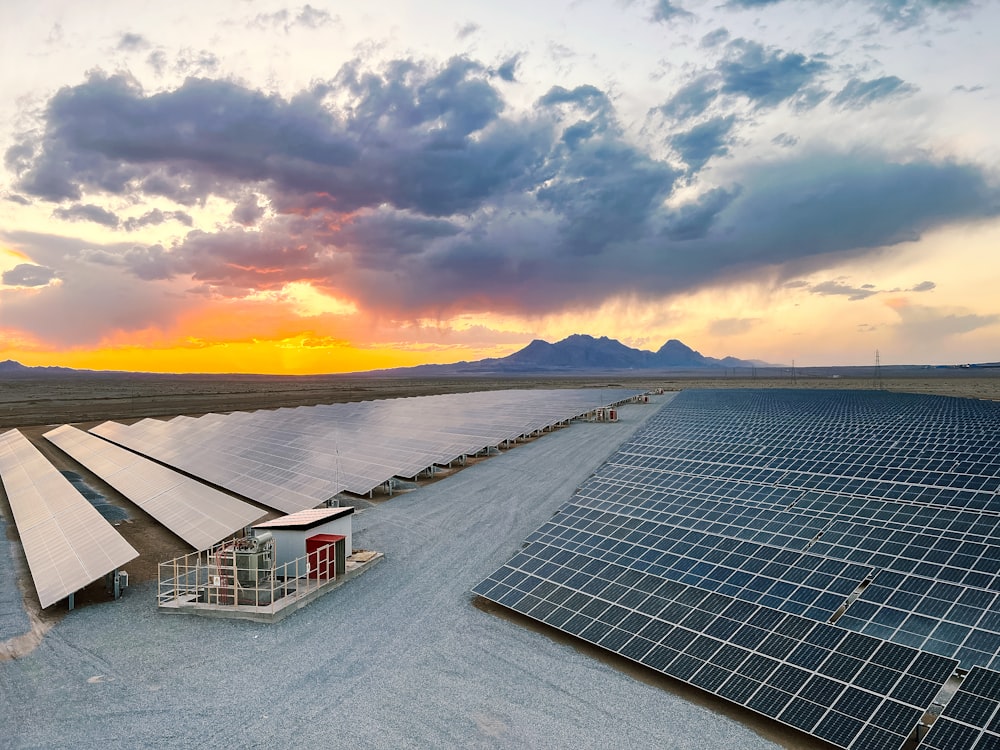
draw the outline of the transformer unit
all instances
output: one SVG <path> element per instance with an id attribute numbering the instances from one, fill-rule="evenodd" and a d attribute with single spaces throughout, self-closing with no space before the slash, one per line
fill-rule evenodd
<path id="1" fill-rule="evenodd" d="M 234 568 L 237 582 L 242 586 L 256 587 L 271 576 L 274 570 L 274 542 L 272 534 L 268 532 L 252 537 L 247 537 L 235 540 L 218 551 L 216 559 L 216 565 L 220 575 L 228 579 L 232 576 Z"/>

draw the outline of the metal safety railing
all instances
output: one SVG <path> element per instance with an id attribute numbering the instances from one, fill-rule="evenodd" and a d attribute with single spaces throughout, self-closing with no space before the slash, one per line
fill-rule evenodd
<path id="1" fill-rule="evenodd" d="M 159 607 L 234 608 L 273 613 L 326 586 L 338 576 L 333 546 L 323 548 L 286 563 L 265 569 L 240 566 L 240 555 L 231 554 L 234 542 L 230 540 L 210 549 L 184 555 L 158 565 L 158 583 L 157 602 Z"/>

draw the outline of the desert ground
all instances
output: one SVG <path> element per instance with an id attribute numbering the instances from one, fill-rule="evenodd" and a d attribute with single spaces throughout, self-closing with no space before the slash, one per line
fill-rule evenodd
<path id="1" fill-rule="evenodd" d="M 0 626 L 0 703 L 17 709 L 0 715 L 0 747 L 64 746 L 97 743 L 122 748 L 164 741 L 179 747 L 202 745 L 205 738 L 238 737 L 251 748 L 277 733 L 298 733 L 287 706 L 305 706 L 298 719 L 312 725 L 305 735 L 319 741 L 325 731 L 338 731 L 359 747 L 431 746 L 442 739 L 473 747 L 649 746 L 712 748 L 721 746 L 811 748 L 819 744 L 622 660 L 610 657 L 473 598 L 467 591 L 507 559 L 519 545 L 669 394 L 650 406 L 627 406 L 618 425 L 573 425 L 395 497 L 349 500 L 359 507 L 355 533 L 360 545 L 386 552 L 386 563 L 279 625 L 220 623 L 157 614 L 154 597 L 156 563 L 186 551 L 180 540 L 40 437 L 52 426 L 69 422 L 86 428 L 107 419 L 120 420 L 489 389 L 618 386 L 671 391 L 697 387 L 872 388 L 1000 400 L 1000 372 L 949 371 L 954 375 L 859 377 L 698 377 L 486 378 L 433 379 L 145 377 L 126 382 L 117 377 L 15 379 L 0 383 L 0 430 L 17 426 L 60 468 L 79 472 L 88 484 L 128 511 L 130 519 L 117 528 L 142 554 L 128 566 L 132 585 L 121 602 L 112 603 L 97 582 L 77 596 L 78 610 L 68 614 L 60 604 L 40 612 L 18 545 L 5 495 L 0 498 L 16 586 L 0 560 L 0 608 L 13 616 Z M 237 678 L 248 701 L 238 701 L 219 686 Z M 330 704 L 313 694 L 314 685 L 323 685 Z M 274 682 L 272 692 L 245 683 Z M 190 714 L 181 727 L 168 717 Z M 247 662 L 257 664 L 249 675 L 240 670 Z M 606 705 L 604 690 L 616 693 Z"/>
<path id="2" fill-rule="evenodd" d="M 295 406 L 509 388 L 557 388 L 614 385 L 632 388 L 662 388 L 668 391 L 705 387 L 882 388 L 887 390 L 1000 400 L 1000 369 L 883 369 L 880 377 L 859 367 L 840 370 L 759 370 L 754 374 L 724 370 L 707 377 L 703 372 L 627 375 L 612 373 L 584 377 L 557 376 L 416 378 L 361 376 L 330 376 L 322 377 L 103 375 L 63 377 L 31 377 L 0 379 L 0 428 L 144 418 Z"/>

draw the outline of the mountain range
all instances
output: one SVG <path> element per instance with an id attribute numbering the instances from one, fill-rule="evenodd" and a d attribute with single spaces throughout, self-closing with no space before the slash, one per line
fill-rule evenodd
<path id="1" fill-rule="evenodd" d="M 423 365 L 365 373 L 375 375 L 446 376 L 488 374 L 564 374 L 621 371 L 741 367 L 768 367 L 767 363 L 730 357 L 719 359 L 705 356 L 675 339 L 669 340 L 655 352 L 631 348 L 614 339 L 576 334 L 554 343 L 536 339 L 522 349 L 506 357 L 437 365 Z M 13 360 L 0 361 L 0 378 L 88 375 L 125 375 L 138 373 L 80 370 L 62 367 L 29 367 Z"/>
<path id="2" fill-rule="evenodd" d="M 705 356 L 676 339 L 669 340 L 655 352 L 629 347 L 614 339 L 575 334 L 555 343 L 536 339 L 522 349 L 506 357 L 442 365 L 426 365 L 382 371 L 383 374 L 442 375 L 482 374 L 569 373 L 645 370 L 663 370 L 697 368 L 754 367 L 775 366 L 759 361 L 727 357 L 720 359 Z"/>

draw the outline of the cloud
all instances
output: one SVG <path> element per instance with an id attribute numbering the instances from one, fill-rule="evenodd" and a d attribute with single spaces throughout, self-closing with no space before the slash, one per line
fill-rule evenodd
<path id="1" fill-rule="evenodd" d="M 131 217 L 127 219 L 122 223 L 122 227 L 127 231 L 132 231 L 146 226 L 155 225 L 159 225 L 169 220 L 173 220 L 189 227 L 193 226 L 193 219 L 188 213 L 181 211 L 163 211 L 159 209 L 153 209 L 138 217 Z"/>
<path id="2" fill-rule="evenodd" d="M 655 0 L 652 10 L 652 19 L 654 22 L 665 23 L 677 18 L 688 17 L 694 15 L 669 0 Z"/>
<path id="3" fill-rule="evenodd" d="M 810 293 L 826 296 L 833 295 L 848 296 L 849 301 L 859 301 L 880 293 L 869 285 L 865 285 L 861 287 L 852 287 L 837 281 L 826 281 L 811 286 L 809 289 Z"/>
<path id="4" fill-rule="evenodd" d="M 820 59 L 809 59 L 802 55 L 768 47 L 740 38 L 728 42 L 724 48 L 724 55 L 713 67 L 699 72 L 686 84 L 677 90 L 659 109 L 662 114 L 679 122 L 702 115 L 722 96 L 747 98 L 757 109 L 773 108 L 790 99 L 800 110 L 815 107 L 827 94 L 817 83 L 819 76 L 828 70 L 828 64 Z M 727 34 L 723 28 L 714 33 L 713 44 L 719 44 Z"/>
<path id="5" fill-rule="evenodd" d="M 253 227 L 264 214 L 264 208 L 258 202 L 258 196 L 253 193 L 248 193 L 237 202 L 232 211 L 232 220 L 245 227 Z"/>
<path id="6" fill-rule="evenodd" d="M 121 51 L 139 51 L 149 48 L 150 44 L 143 35 L 130 32 L 126 32 L 121 35 L 116 48 Z"/>
<path id="7" fill-rule="evenodd" d="M 783 132 L 773 137 L 771 141 L 774 144 L 783 148 L 790 148 L 796 145 L 799 141 L 798 137 L 788 133 Z"/>
<path id="8" fill-rule="evenodd" d="M 456 29 L 456 38 L 462 40 L 467 38 L 481 29 L 480 25 L 473 22 L 467 22 Z"/>
<path id="9" fill-rule="evenodd" d="M 958 11 L 974 6 L 976 0 L 868 0 L 869 7 L 882 21 L 894 26 L 899 30 L 904 30 L 923 23 L 930 12 L 937 11 Z M 727 0 L 726 7 L 754 10 L 784 2 L 784 0 Z"/>
<path id="10" fill-rule="evenodd" d="M 670 137 L 669 143 L 680 155 L 691 171 L 696 172 L 701 170 L 707 161 L 716 156 L 723 156 L 729 153 L 730 134 L 736 122 L 734 115 L 723 117 L 717 117 L 695 126 L 685 132 Z"/>
<path id="11" fill-rule="evenodd" d="M 777 4 L 784 0 L 730 0 L 725 4 L 729 7 L 740 8 L 758 8 Z"/>
<path id="12" fill-rule="evenodd" d="M 506 82 L 516 82 L 516 77 L 517 69 L 521 59 L 521 54 L 516 54 L 501 63 L 495 70 L 496 75 Z"/>
<path id="13" fill-rule="evenodd" d="M 701 195 L 695 202 L 685 205 L 667 220 L 665 231 L 665 236 L 672 240 L 681 241 L 697 239 L 705 237 L 716 222 L 719 215 L 739 195 L 739 189 L 728 191 L 722 188 L 714 188 Z"/>
<path id="14" fill-rule="evenodd" d="M 153 70 L 157 76 L 162 76 L 167 69 L 167 57 L 165 51 L 161 50 L 155 50 L 147 56 L 146 62 Z"/>
<path id="15" fill-rule="evenodd" d="M 83 204 L 77 203 L 65 208 L 60 207 L 53 210 L 53 216 L 68 221 L 88 221 L 112 228 L 117 228 L 119 224 L 119 218 L 113 213 L 94 204 Z"/>
<path id="16" fill-rule="evenodd" d="M 21 173 L 17 182 L 22 192 L 48 200 L 78 200 L 82 192 L 100 191 L 107 194 L 163 196 L 188 206 L 214 195 L 228 196 L 250 183 L 286 195 L 304 193 L 334 195 L 341 211 L 385 203 L 441 214 L 470 209 L 523 174 L 543 156 L 544 143 L 535 143 L 542 134 L 499 118 L 503 103 L 481 66 L 457 57 L 440 70 L 402 61 L 389 65 L 385 76 L 366 72 L 356 64 L 344 67 L 332 87 L 354 98 L 352 110 L 337 118 L 322 102 L 327 89 L 308 91 L 289 101 L 226 81 L 190 78 L 179 89 L 149 96 L 130 77 L 95 73 L 82 85 L 62 89 L 49 102 L 45 134 L 27 139 L 7 152 Z"/>
<path id="17" fill-rule="evenodd" d="M 4 285 L 11 286 L 34 287 L 45 286 L 58 276 L 53 269 L 42 266 L 31 264 L 20 264 L 6 271 L 0 276 L 0 280 Z"/>
<path id="18" fill-rule="evenodd" d="M 932 227 L 995 216 L 1000 208 L 1000 197 L 981 168 L 969 164 L 923 160 L 897 162 L 871 151 L 850 153 L 822 152 L 799 154 L 752 168 L 742 173 L 740 183 L 744 189 L 727 213 L 727 221 L 739 230 L 745 256 L 813 267 L 817 259 L 833 254 L 862 254 L 869 250 L 915 240 Z"/>
<path id="19" fill-rule="evenodd" d="M 906 83 L 896 76 L 887 76 L 865 81 L 853 77 L 838 94 L 832 99 L 832 103 L 843 108 L 858 110 L 884 99 L 893 98 L 907 95 L 916 91 L 916 87 Z"/>
<path id="20" fill-rule="evenodd" d="M 722 80 L 721 92 L 728 94 L 744 96 L 758 107 L 773 107 L 803 91 L 822 73 L 827 70 L 828 64 L 824 60 L 810 59 L 799 53 L 788 53 L 772 48 L 766 48 L 759 43 L 738 38 L 727 45 L 727 57 L 719 62 L 716 69 Z"/>
<path id="21" fill-rule="evenodd" d="M 730 35 L 727 29 L 720 27 L 704 35 L 700 41 L 701 48 L 713 48 L 722 44 L 728 40 Z"/>
<path id="22" fill-rule="evenodd" d="M 286 8 L 272 13 L 259 14 L 247 24 L 251 27 L 266 29 L 282 29 L 287 35 L 295 26 L 310 29 L 316 29 L 336 23 L 338 19 L 325 10 L 315 8 L 307 4 L 296 10 Z"/>
<path id="23" fill-rule="evenodd" d="M 905 290 L 899 288 L 887 289 L 880 289 L 872 284 L 863 284 L 859 286 L 853 286 L 839 279 L 810 284 L 802 280 L 798 280 L 784 284 L 785 288 L 805 288 L 809 293 L 825 296 L 847 296 L 850 301 L 859 301 L 880 294 L 891 294 L 905 291 L 918 293 L 930 291 L 936 288 L 936 284 L 931 281 L 925 281 Z"/>
<path id="24" fill-rule="evenodd" d="M 4 196 L 4 200 L 24 206 L 28 206 L 32 204 L 30 200 L 21 195 L 14 193 L 9 193 Z"/>
<path id="25" fill-rule="evenodd" d="M 920 24 L 924 22 L 928 13 L 934 11 L 957 11 L 974 6 L 974 0 L 873 0 L 871 4 L 873 10 L 882 20 L 895 26 L 899 29 L 906 29 Z"/>
<path id="26" fill-rule="evenodd" d="M 1000 325 L 1000 314 L 981 315 L 961 309 L 947 309 L 911 304 L 904 299 L 889 300 L 887 305 L 899 315 L 900 320 L 895 326 L 896 333 L 904 340 L 922 341 L 925 351 L 930 351 L 930 346 L 938 345 L 945 340 L 982 329 Z"/>
<path id="27" fill-rule="evenodd" d="M 719 87 L 712 76 L 700 76 L 683 86 L 668 100 L 658 109 L 666 116 L 675 120 L 680 121 L 699 116 L 706 111 L 719 94 Z"/>
<path id="28" fill-rule="evenodd" d="M 59 90 L 47 103 L 38 129 L 27 131 L 5 156 L 17 174 L 12 188 L 27 197 L 69 204 L 77 212 L 111 198 L 145 212 L 125 222 L 125 229 L 191 219 L 189 213 L 153 208 L 166 198 L 183 206 L 220 203 L 228 207 L 217 227 L 199 226 L 168 245 L 76 243 L 71 251 L 46 238 L 51 258 L 29 256 L 60 273 L 62 301 L 83 304 L 78 285 L 105 272 L 101 293 L 112 295 L 127 284 L 152 290 L 156 300 L 131 299 L 140 329 L 195 298 L 233 301 L 301 282 L 384 320 L 446 319 L 453 315 L 483 313 L 530 315 L 589 308 L 616 295 L 655 299 L 757 274 L 792 279 L 919 236 L 926 230 L 996 215 L 1000 198 L 981 167 L 918 155 L 900 162 L 882 152 L 792 149 L 748 162 L 727 161 L 727 173 L 705 187 L 698 178 L 711 160 L 732 150 L 736 114 L 690 122 L 668 142 L 689 168 L 685 171 L 638 143 L 620 123 L 613 98 L 598 86 L 554 87 L 537 99 L 529 114 L 512 113 L 495 72 L 473 59 L 457 57 L 439 64 L 404 58 L 372 67 L 356 59 L 330 78 L 283 98 L 230 81 L 190 78 L 176 87 L 149 93 L 128 76 L 94 73 L 80 84 Z M 730 84 L 757 107 L 795 98 L 820 75 L 808 60 L 741 41 L 724 52 L 729 69 L 712 70 L 707 91 Z M 698 194 L 679 206 L 678 185 Z M 93 319 L 94 326 L 114 325 L 109 311 Z M 33 331 L 27 301 L 18 320 Z M 180 298 L 176 304 L 159 299 L 166 289 Z M 46 314 L 39 326 L 50 333 L 55 325 Z"/>
<path id="29" fill-rule="evenodd" d="M 971 93 L 975 93 L 983 90 L 986 88 L 982 85 L 974 85 L 970 86 L 962 85 L 956 85 L 952 90 L 956 92 Z"/>

